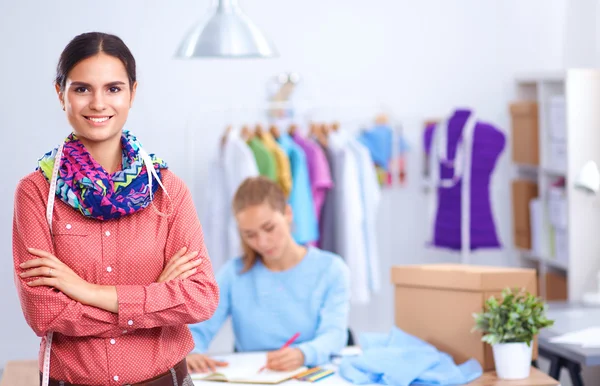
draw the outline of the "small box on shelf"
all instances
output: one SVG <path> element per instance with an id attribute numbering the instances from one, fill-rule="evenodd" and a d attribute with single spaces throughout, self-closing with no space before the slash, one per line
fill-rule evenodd
<path id="1" fill-rule="evenodd" d="M 510 110 L 512 129 L 512 158 L 514 163 L 525 165 L 539 165 L 539 129 L 538 106 L 537 102 L 531 101 L 520 101 L 511 103 Z"/>
<path id="2" fill-rule="evenodd" d="M 512 181 L 512 193 L 514 237 L 515 246 L 522 249 L 530 250 L 532 247 L 531 232 L 530 205 L 530 201 L 538 196 L 538 187 L 536 183 L 528 180 L 520 179 Z"/>
<path id="3" fill-rule="evenodd" d="M 538 280 L 538 284 L 545 283 L 545 301 L 564 301 L 568 300 L 567 287 L 567 275 L 563 272 L 556 272 L 550 271 L 545 273 L 543 279 Z M 541 294 L 541 287 L 539 290 Z"/>

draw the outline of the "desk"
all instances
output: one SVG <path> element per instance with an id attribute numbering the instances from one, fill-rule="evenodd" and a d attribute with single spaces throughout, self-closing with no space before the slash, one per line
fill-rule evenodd
<path id="1" fill-rule="evenodd" d="M 479 378 L 465 386 L 560 386 L 558 382 L 536 368 L 532 368 L 531 373 L 529 378 L 522 380 L 504 381 L 497 378 L 494 371 L 485 373 Z M 334 374 L 315 383 L 318 386 L 349 386 L 353 384 L 343 378 L 336 372 Z M 217 386 L 228 385 L 228 383 L 194 380 L 194 386 Z M 297 386 L 301 385 L 306 386 L 311 384 L 293 379 L 278 384 L 285 386 Z M 244 354 L 228 354 L 230 355 L 215 356 L 227 361 L 238 362 L 241 358 L 238 356 Z M 337 370 L 336 364 L 330 364 L 324 367 Z M 253 384 L 256 386 L 268 386 L 263 384 Z M 365 386 L 380 386 L 378 385 L 362 385 Z M 230 385 L 236 385 L 234 382 Z"/>
<path id="2" fill-rule="evenodd" d="M 494 371 L 485 373 L 478 379 L 464 386 L 560 386 L 559 382 L 545 374 L 536 368 L 532 368 L 529 379 L 508 381 L 498 380 Z M 317 386 L 347 386 L 354 385 L 343 378 L 337 373 L 336 373 L 313 384 Z M 221 386 L 228 385 L 228 383 L 201 381 L 194 381 L 194 386 Z M 302 385 L 304 386 L 311 385 L 311 383 L 294 380 L 290 380 L 279 384 L 286 386 L 296 385 L 297 386 Z M 382 386 L 380 385 L 360 385 L 363 386 Z M 232 383 L 230 385 L 242 385 Z M 261 386 L 259 383 L 253 386 Z M 273 386 L 271 385 L 261 385 L 264 386 Z"/>
<path id="3" fill-rule="evenodd" d="M 583 381 L 581 377 L 581 366 L 596 366 L 600 365 L 600 348 L 583 348 L 577 345 L 554 343 L 550 341 L 551 338 L 571 332 L 600 325 L 600 308 L 593 307 L 577 304 L 571 304 L 563 302 L 549 302 L 547 317 L 555 321 L 554 326 L 542 330 L 539 335 L 538 339 L 539 355 L 549 359 L 551 363 L 549 374 L 552 378 L 558 379 L 562 368 L 568 369 L 573 386 L 583 386 Z"/>

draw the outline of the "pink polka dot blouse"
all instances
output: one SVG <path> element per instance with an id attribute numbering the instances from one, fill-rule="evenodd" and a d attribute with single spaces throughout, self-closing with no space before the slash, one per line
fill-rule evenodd
<path id="1" fill-rule="evenodd" d="M 54 331 L 50 361 L 50 377 L 76 384 L 97 385 L 118 385 L 141 382 L 163 373 L 180 361 L 193 349 L 194 343 L 187 325 L 209 319 L 217 308 L 219 293 L 204 243 L 202 230 L 189 191 L 181 179 L 168 170 L 162 170 L 162 181 L 172 201 L 159 188 L 154 200 L 157 210 L 169 216 L 162 216 L 151 207 L 116 220 L 102 221 L 87 218 L 58 199 L 54 203 L 53 225 L 54 245 L 45 217 L 49 184 L 40 172 L 31 173 L 20 181 L 16 190 L 13 226 L 13 255 L 16 286 L 26 321 L 37 335 L 42 337 L 39 354 L 40 372 L 43 359 L 47 332 Z M 27 248 L 35 248 L 51 252 L 87 282 L 117 287 L 118 313 L 114 313 L 80 303 L 49 287 L 30 287 L 25 284 L 34 278 L 21 279 L 19 263 L 36 257 L 28 253 Z M 187 279 L 156 283 L 169 258 L 185 245 L 189 251 L 198 251 L 202 261 L 196 273 Z"/>

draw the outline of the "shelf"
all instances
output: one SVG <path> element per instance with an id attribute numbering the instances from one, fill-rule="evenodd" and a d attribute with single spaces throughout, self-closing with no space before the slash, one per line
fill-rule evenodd
<path id="1" fill-rule="evenodd" d="M 543 263 L 551 267 L 567 272 L 568 270 L 568 264 L 549 258 L 540 256 L 531 251 L 519 249 L 520 254 L 525 258 L 529 260 L 536 261 Z"/>
<path id="2" fill-rule="evenodd" d="M 542 169 L 544 172 L 544 173 L 555 176 L 563 177 L 566 176 L 566 170 L 562 169 L 555 168 L 551 167 L 545 167 Z"/>
<path id="3" fill-rule="evenodd" d="M 539 72 L 523 73 L 516 76 L 516 82 L 520 84 L 535 84 L 541 82 L 546 82 L 557 83 L 564 82 L 565 78 L 565 71 L 557 70 L 559 71 L 549 71 Z"/>
<path id="4" fill-rule="evenodd" d="M 514 163 L 515 166 L 521 170 L 526 171 L 537 172 L 539 168 L 539 166 L 538 165 L 524 164 L 518 163 Z"/>

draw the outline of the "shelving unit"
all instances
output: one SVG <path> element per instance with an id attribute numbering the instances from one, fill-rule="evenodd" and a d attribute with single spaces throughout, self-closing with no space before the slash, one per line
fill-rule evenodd
<path id="1" fill-rule="evenodd" d="M 522 74 L 516 77 L 517 101 L 536 101 L 538 108 L 538 142 L 539 160 L 537 164 L 521 164 L 513 162 L 515 178 L 536 181 L 541 212 L 537 222 L 532 219 L 531 224 L 537 223 L 537 236 L 531 238 L 542 240 L 530 250 L 517 249 L 521 265 L 537 268 L 539 275 L 540 295 L 545 298 L 548 290 L 545 278 L 548 272 L 565 275 L 567 283 L 567 297 L 569 301 L 580 301 L 584 293 L 595 291 L 598 287 L 596 281 L 597 273 L 600 269 L 600 198 L 576 189 L 573 183 L 585 162 L 592 160 L 600 165 L 600 70 L 571 69 L 560 72 Z M 565 181 L 561 211 L 556 199 L 556 187 L 551 197 L 551 187 L 562 177 Z M 556 129 L 561 123 L 564 128 L 564 144 L 560 145 Z M 564 116 L 562 123 L 556 107 L 564 100 Z M 562 222 L 557 226 L 557 214 L 564 213 Z M 562 252 L 557 254 L 557 244 Z"/>

